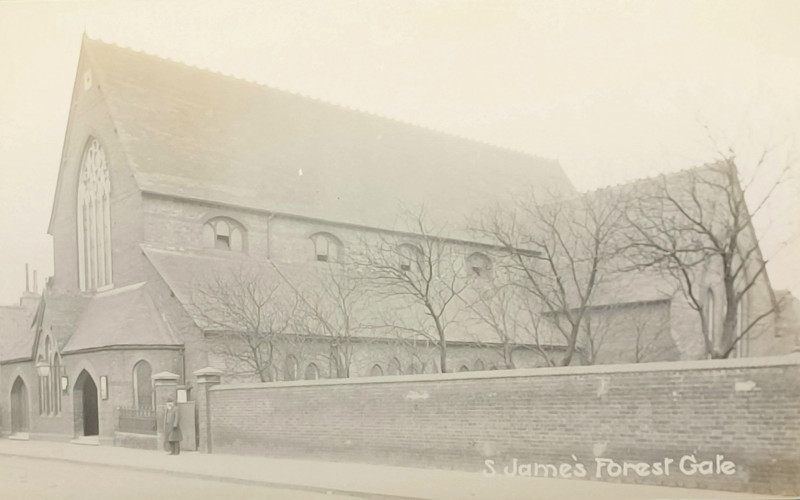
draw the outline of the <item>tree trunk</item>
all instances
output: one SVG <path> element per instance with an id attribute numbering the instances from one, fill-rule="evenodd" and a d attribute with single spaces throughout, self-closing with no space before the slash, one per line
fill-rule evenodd
<path id="1" fill-rule="evenodd" d="M 503 346 L 503 352 L 505 367 L 508 369 L 514 369 L 514 365 L 512 357 L 512 351 L 511 347 L 510 342 L 506 339 Z"/>
<path id="2" fill-rule="evenodd" d="M 447 373 L 446 360 L 446 339 L 444 335 L 440 333 L 440 369 L 441 373 Z"/>

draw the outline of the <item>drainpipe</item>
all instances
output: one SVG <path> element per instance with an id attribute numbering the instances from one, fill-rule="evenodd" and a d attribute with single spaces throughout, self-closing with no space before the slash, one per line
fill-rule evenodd
<path id="1" fill-rule="evenodd" d="M 275 214 L 270 214 L 267 218 L 267 240 L 266 244 L 267 256 L 268 260 L 271 260 L 271 221 L 274 215 Z"/>

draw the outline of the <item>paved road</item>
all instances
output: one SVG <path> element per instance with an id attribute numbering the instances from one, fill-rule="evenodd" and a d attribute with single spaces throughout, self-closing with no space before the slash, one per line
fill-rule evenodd
<path id="1" fill-rule="evenodd" d="M 266 500 L 352 500 L 353 497 L 233 483 L 171 476 L 167 473 L 134 471 L 95 465 L 71 463 L 30 458 L 0 456 L 0 498 L 7 500 L 59 499 L 68 500 L 107 499 L 111 500 L 212 499 L 245 500 L 253 499 Z"/>

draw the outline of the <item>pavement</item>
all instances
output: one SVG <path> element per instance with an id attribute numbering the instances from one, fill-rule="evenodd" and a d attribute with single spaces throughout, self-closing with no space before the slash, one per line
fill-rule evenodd
<path id="1" fill-rule="evenodd" d="M 774 496 L 720 491 L 612 483 L 596 481 L 525 477 L 486 476 L 479 472 L 453 471 L 379 465 L 269 458 L 263 457 L 185 452 L 178 456 L 170 456 L 163 452 L 104 446 L 91 446 L 59 442 L 0 439 L 0 456 L 18 457 L 125 469 L 135 471 L 164 473 L 172 476 L 303 491 L 310 493 L 376 499 L 424 499 L 428 500 L 511 499 L 591 498 L 595 500 L 640 499 L 728 499 L 783 498 Z"/>

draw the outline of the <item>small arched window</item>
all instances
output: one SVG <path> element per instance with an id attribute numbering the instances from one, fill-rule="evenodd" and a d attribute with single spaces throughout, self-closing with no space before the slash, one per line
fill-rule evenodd
<path id="1" fill-rule="evenodd" d="M 341 262 L 343 246 L 340 240 L 331 234 L 322 232 L 314 234 L 310 238 L 314 245 L 316 260 L 322 262 Z"/>
<path id="2" fill-rule="evenodd" d="M 415 245 L 408 243 L 404 243 L 399 246 L 398 250 L 399 260 L 400 260 L 399 265 L 400 270 L 404 272 L 419 268 L 421 260 L 422 254 L 421 250 Z"/>
<path id="3" fill-rule="evenodd" d="M 54 409 L 53 400 L 53 393 L 55 389 L 53 382 L 54 377 L 53 368 L 53 359 L 51 356 L 51 338 L 47 336 L 44 343 L 44 354 L 39 355 L 40 362 L 36 364 L 46 364 L 47 368 L 48 374 L 39 378 L 40 414 L 47 415 L 51 413 Z"/>
<path id="4" fill-rule="evenodd" d="M 474 366 L 474 371 L 481 371 L 485 370 L 485 366 L 483 361 L 480 359 L 479 359 L 475 361 Z"/>
<path id="5" fill-rule="evenodd" d="M 61 358 L 60 353 L 54 352 L 52 358 L 53 360 L 51 370 L 51 384 L 53 388 L 53 409 L 56 414 L 60 413 L 61 409 L 61 389 L 60 385 L 61 369 Z"/>
<path id="6" fill-rule="evenodd" d="M 145 360 L 141 360 L 134 365 L 133 374 L 133 381 L 134 403 L 134 407 L 153 407 L 153 403 L 152 368 L 150 364 Z"/>
<path id="7" fill-rule="evenodd" d="M 310 363 L 306 368 L 304 375 L 305 380 L 319 380 L 319 370 L 316 364 Z"/>
<path id="8" fill-rule="evenodd" d="M 298 364 L 297 359 L 292 354 L 286 356 L 284 367 L 284 380 L 293 381 L 297 379 L 298 373 Z"/>
<path id="9" fill-rule="evenodd" d="M 390 375 L 397 375 L 401 374 L 401 365 L 398 359 L 396 358 L 391 358 L 393 359 L 389 362 L 388 367 L 387 374 Z"/>
<path id="10" fill-rule="evenodd" d="M 245 247 L 245 232 L 243 227 L 238 223 L 230 219 L 221 217 L 207 221 L 203 228 L 203 246 L 207 248 L 211 248 L 241 252 Z"/>
<path id="11" fill-rule="evenodd" d="M 458 371 L 461 372 L 468 372 L 470 371 L 468 367 L 465 365 L 461 365 Z"/>
<path id="12" fill-rule="evenodd" d="M 467 259 L 467 264 L 469 272 L 474 276 L 480 277 L 488 275 L 491 271 L 491 260 L 485 254 L 478 252 L 473 252 Z"/>
<path id="13" fill-rule="evenodd" d="M 370 376 L 381 376 L 383 375 L 383 371 L 382 367 L 378 364 L 374 364 L 376 365 L 373 365 L 370 371 Z"/>

